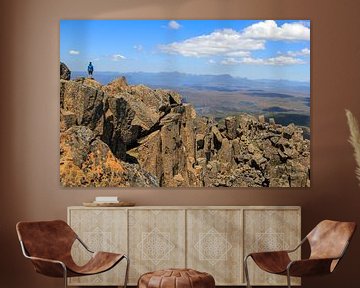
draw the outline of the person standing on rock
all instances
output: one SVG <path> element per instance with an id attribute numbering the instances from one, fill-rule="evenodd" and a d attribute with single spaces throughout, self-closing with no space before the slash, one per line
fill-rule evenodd
<path id="1" fill-rule="evenodd" d="M 92 78 L 93 73 L 94 69 L 93 64 L 92 66 L 92 62 L 89 62 L 88 69 L 87 67 L 88 71 L 88 77 L 91 78 Z"/>

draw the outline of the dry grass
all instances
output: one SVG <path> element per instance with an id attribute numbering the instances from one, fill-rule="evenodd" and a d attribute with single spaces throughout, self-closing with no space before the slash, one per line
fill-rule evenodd
<path id="1" fill-rule="evenodd" d="M 355 172 L 357 177 L 359 181 L 359 186 L 360 184 L 360 133 L 359 126 L 357 120 L 352 113 L 348 110 L 346 110 L 346 114 L 350 131 L 350 135 L 349 140 L 354 149 L 354 154 L 355 160 L 357 164 L 357 167 Z"/>

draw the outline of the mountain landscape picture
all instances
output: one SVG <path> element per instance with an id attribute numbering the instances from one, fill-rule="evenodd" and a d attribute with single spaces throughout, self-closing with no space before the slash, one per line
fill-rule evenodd
<path id="1" fill-rule="evenodd" d="M 310 187 L 310 20 L 60 20 L 60 182 L 65 187 Z"/>

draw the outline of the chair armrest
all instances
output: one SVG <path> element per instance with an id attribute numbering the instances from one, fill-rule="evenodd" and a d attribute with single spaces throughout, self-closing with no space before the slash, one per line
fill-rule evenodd
<path id="1" fill-rule="evenodd" d="M 22 241 L 20 241 L 21 249 L 22 247 L 22 252 L 25 258 L 30 259 L 33 264 L 35 269 L 38 273 L 53 277 L 66 277 L 67 273 L 67 269 L 65 264 L 61 261 L 53 259 L 42 258 L 40 257 L 30 256 L 27 252 Z"/>
<path id="2" fill-rule="evenodd" d="M 88 252 L 92 253 L 96 253 L 94 251 L 90 250 L 90 248 L 80 239 L 78 235 L 76 235 L 76 238 Z"/>
<path id="3" fill-rule="evenodd" d="M 333 261 L 337 262 L 339 258 L 319 258 L 317 259 L 307 259 L 291 261 L 287 266 L 287 270 L 290 276 L 297 276 L 297 277 L 317 275 L 328 274 L 332 272 L 332 265 Z"/>
<path id="4" fill-rule="evenodd" d="M 289 250 L 284 250 L 289 253 L 290 253 L 294 252 L 299 248 L 306 242 L 307 238 L 306 236 L 305 238 L 303 238 L 299 244 L 294 248 Z"/>
<path id="5" fill-rule="evenodd" d="M 67 270 L 66 266 L 62 261 L 30 256 L 26 256 L 26 258 L 30 259 L 34 266 L 36 272 L 37 272 L 44 275 L 54 277 L 63 277 L 67 275 Z"/>
<path id="6" fill-rule="evenodd" d="M 66 267 L 64 263 L 62 261 L 51 259 L 43 258 L 39 257 L 27 256 L 25 257 L 33 261 L 47 262 L 55 264 L 59 264 L 64 267 Z"/>
<path id="7" fill-rule="evenodd" d="M 260 253 L 262 254 L 266 254 L 270 255 L 275 253 L 276 254 L 282 254 L 286 253 L 286 254 L 294 252 L 298 249 L 306 242 L 307 238 L 306 237 L 301 240 L 301 241 L 295 248 L 286 250 L 273 251 L 257 252 L 249 253 L 244 259 L 248 258 L 248 257 L 252 256 L 252 254 Z"/>
<path id="8" fill-rule="evenodd" d="M 278 251 L 271 251 L 257 252 L 253 252 L 248 254 L 247 257 L 251 257 L 253 258 L 259 256 L 263 256 L 267 257 L 283 255 L 288 255 L 288 251 L 286 250 L 280 250 Z"/>

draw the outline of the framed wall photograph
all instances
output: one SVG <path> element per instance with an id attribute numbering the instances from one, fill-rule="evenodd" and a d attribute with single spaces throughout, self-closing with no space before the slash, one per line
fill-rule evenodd
<path id="1" fill-rule="evenodd" d="M 60 20 L 60 183 L 66 187 L 310 187 L 310 20 Z"/>

